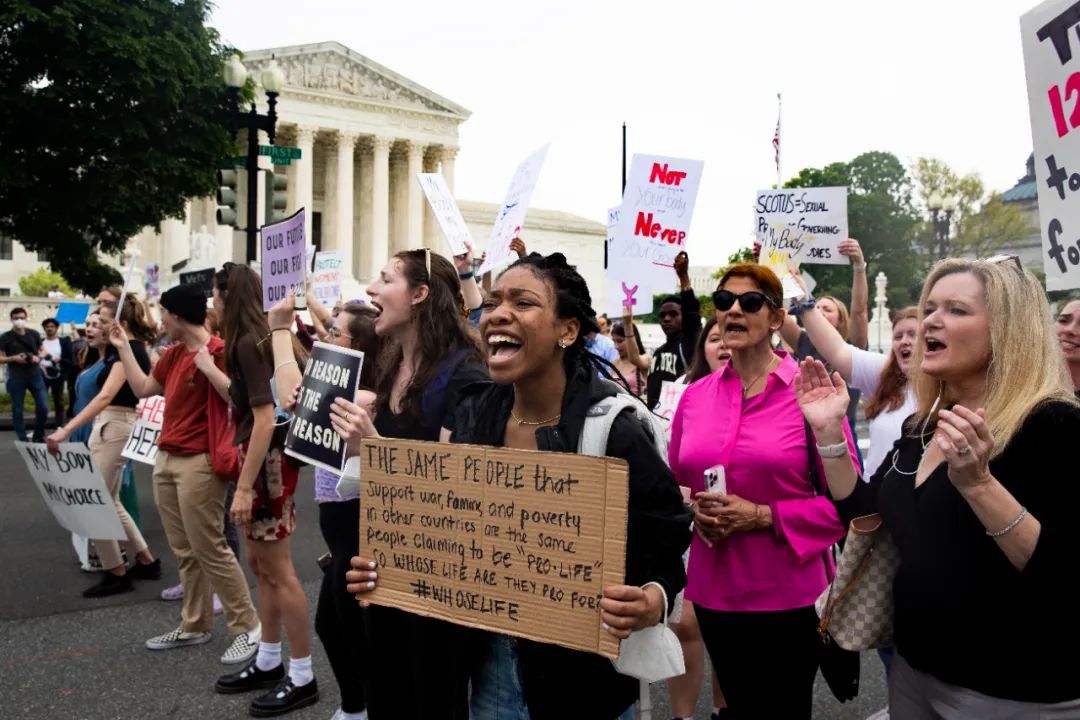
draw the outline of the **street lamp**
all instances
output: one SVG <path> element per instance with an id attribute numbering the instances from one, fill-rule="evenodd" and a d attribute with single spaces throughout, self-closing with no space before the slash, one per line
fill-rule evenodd
<path id="1" fill-rule="evenodd" d="M 943 196 L 934 191 L 927 200 L 927 206 L 931 213 L 932 222 L 935 240 L 938 250 L 938 259 L 943 259 L 948 255 L 951 225 L 951 219 L 958 205 L 958 199 L 953 195 Z"/>
<path id="2" fill-rule="evenodd" d="M 247 199 L 246 256 L 249 263 L 256 259 L 258 223 L 257 215 L 258 157 L 259 152 L 258 131 L 266 131 L 271 146 L 275 143 L 277 98 L 285 83 L 285 75 L 272 56 L 269 65 L 262 71 L 260 79 L 267 96 L 268 110 L 266 115 L 258 114 L 256 103 L 252 102 L 248 111 L 240 109 L 240 91 L 246 83 L 250 74 L 235 53 L 226 61 L 224 69 L 224 80 L 230 100 L 230 116 L 232 135 L 235 144 L 241 126 L 247 131 L 247 150 L 245 168 L 247 172 Z"/>

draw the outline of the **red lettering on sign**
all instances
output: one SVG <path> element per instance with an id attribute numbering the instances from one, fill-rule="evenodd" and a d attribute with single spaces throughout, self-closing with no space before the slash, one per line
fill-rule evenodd
<path id="1" fill-rule="evenodd" d="M 669 170 L 668 163 L 659 164 L 654 162 L 652 169 L 649 182 L 654 183 L 658 181 L 666 185 L 672 185 L 679 186 L 682 180 L 686 178 L 687 174 L 685 171 L 681 171 Z"/>
<path id="2" fill-rule="evenodd" d="M 653 213 L 646 214 L 639 211 L 635 226 L 634 235 L 652 238 L 660 238 L 667 241 L 670 244 L 677 244 L 682 245 L 686 235 L 685 231 L 681 231 L 674 229 L 666 229 L 659 223 L 653 222 Z"/>

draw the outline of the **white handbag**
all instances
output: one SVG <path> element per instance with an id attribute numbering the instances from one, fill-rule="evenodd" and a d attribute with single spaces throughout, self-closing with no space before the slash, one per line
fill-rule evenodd
<path id="1" fill-rule="evenodd" d="M 664 598 L 664 611 L 661 621 L 656 625 L 632 632 L 629 638 L 622 640 L 619 657 L 612 662 L 619 673 L 650 683 L 656 682 L 685 674 L 685 663 L 680 641 L 667 624 L 668 610 L 668 600 L 665 590 L 657 583 L 646 583 L 658 586 Z"/>

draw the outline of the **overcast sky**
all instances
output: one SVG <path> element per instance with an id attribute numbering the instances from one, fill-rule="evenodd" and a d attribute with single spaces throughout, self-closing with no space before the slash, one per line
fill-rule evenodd
<path id="1" fill-rule="evenodd" d="M 621 122 L 628 123 L 629 151 L 705 160 L 704 173 L 688 243 L 693 265 L 721 264 L 730 252 L 751 240 L 753 192 L 776 181 L 771 142 L 777 118 L 776 92 L 783 92 L 783 168 L 785 180 L 803 167 L 848 160 L 867 150 L 891 151 L 907 164 L 920 155 L 939 157 L 959 172 L 978 172 L 989 189 L 1007 190 L 1023 173 L 1031 142 L 1018 18 L 1035 0 L 907 0 L 901 4 L 875 0 L 783 0 L 751 2 L 667 2 L 552 0 L 537 3 L 317 0 L 221 0 L 211 20 L 227 42 L 247 50 L 335 40 L 469 109 L 474 115 L 461 126 L 461 150 L 456 167 L 456 192 L 460 198 L 500 203 L 516 164 L 545 142 L 552 142 L 531 206 L 568 211 L 603 223 L 607 207 L 620 203 Z"/>

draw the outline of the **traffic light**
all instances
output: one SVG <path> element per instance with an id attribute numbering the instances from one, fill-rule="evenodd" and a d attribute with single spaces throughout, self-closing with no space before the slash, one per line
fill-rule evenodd
<path id="1" fill-rule="evenodd" d="M 287 175 L 279 174 L 270 169 L 267 173 L 265 188 L 265 224 L 280 222 L 286 218 L 287 198 Z"/>
<path id="2" fill-rule="evenodd" d="M 216 175 L 218 184 L 216 220 L 219 225 L 237 226 L 238 214 L 237 208 L 238 198 L 237 190 L 238 178 L 238 171 L 234 169 L 218 169 Z"/>

